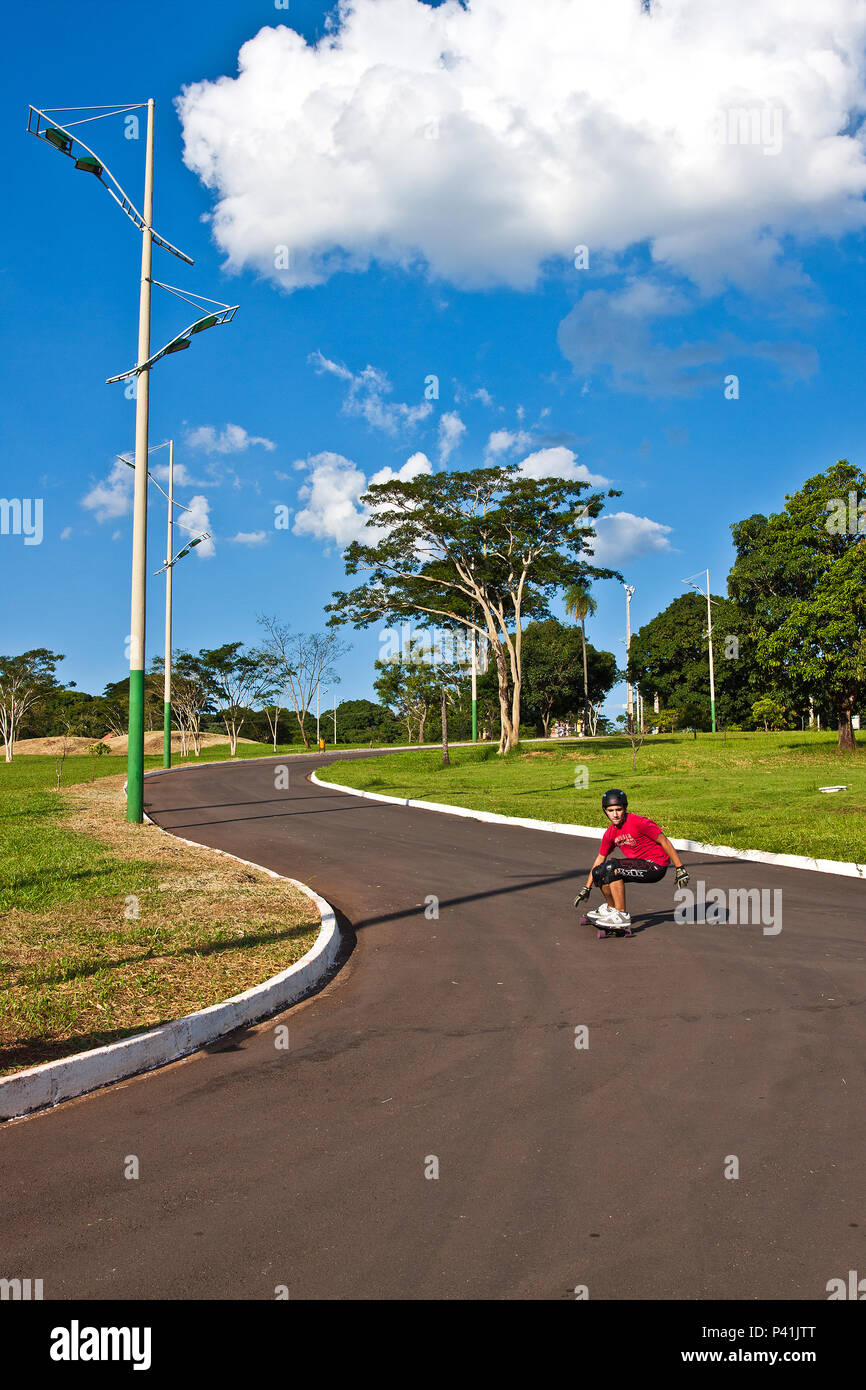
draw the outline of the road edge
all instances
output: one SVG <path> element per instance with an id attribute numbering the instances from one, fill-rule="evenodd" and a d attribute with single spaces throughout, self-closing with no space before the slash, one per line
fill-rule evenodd
<path id="1" fill-rule="evenodd" d="M 603 830 L 599 827 L 578 826 L 529 818 L 515 817 L 430 801 L 392 797 L 385 794 L 370 792 L 335 782 L 319 780 L 314 770 L 310 775 L 310 780 L 322 789 L 331 789 L 349 794 L 399 806 L 434 811 L 487 822 L 600 840 Z M 866 864 L 812 858 L 801 856 L 752 850 L 741 850 L 733 847 L 712 845 L 685 839 L 672 838 L 671 843 L 678 850 L 711 854 L 718 856 L 862 879 L 866 878 Z"/>

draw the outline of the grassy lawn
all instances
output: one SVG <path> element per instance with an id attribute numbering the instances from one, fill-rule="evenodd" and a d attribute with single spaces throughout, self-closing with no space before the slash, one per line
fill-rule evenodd
<path id="1" fill-rule="evenodd" d="M 306 953 L 318 935 L 319 921 L 314 905 L 294 888 L 208 851 L 178 844 L 154 827 L 127 824 L 123 788 L 125 761 L 111 757 L 95 762 L 96 781 L 90 782 L 93 765 L 87 756 L 66 759 L 61 792 L 52 789 L 56 773 L 52 757 L 24 756 L 0 767 L 0 829 L 5 850 L 0 870 L 0 1075 L 113 1041 L 215 1003 L 275 975 Z"/>
<path id="2" fill-rule="evenodd" d="M 657 821 L 669 836 L 731 846 L 844 860 L 866 861 L 866 758 L 862 734 L 855 754 L 840 757 L 835 751 L 836 733 L 792 733 L 703 735 L 664 735 L 647 738 L 637 757 L 637 771 L 632 773 L 632 750 L 624 738 L 526 745 L 503 759 L 489 746 L 452 750 L 452 767 L 443 769 L 439 751 L 421 751 L 334 765 L 318 773 L 319 778 L 385 794 L 441 802 L 504 814 L 575 824 L 604 826 L 599 799 L 607 787 L 622 787 L 628 794 L 630 808 Z M 819 786 L 845 784 L 848 790 L 831 795 L 819 793 Z"/>

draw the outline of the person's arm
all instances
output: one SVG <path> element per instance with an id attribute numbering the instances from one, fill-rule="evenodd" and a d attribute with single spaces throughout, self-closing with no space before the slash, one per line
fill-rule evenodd
<path id="1" fill-rule="evenodd" d="M 671 860 L 676 868 L 683 868 L 682 862 L 676 850 L 666 835 L 662 831 L 659 835 L 657 842 L 662 848 Z"/>
<path id="2" fill-rule="evenodd" d="M 689 882 L 690 877 L 688 871 L 682 863 L 678 853 L 666 835 L 660 831 L 657 842 L 671 859 L 676 871 L 675 875 L 677 887 L 685 887 Z"/>

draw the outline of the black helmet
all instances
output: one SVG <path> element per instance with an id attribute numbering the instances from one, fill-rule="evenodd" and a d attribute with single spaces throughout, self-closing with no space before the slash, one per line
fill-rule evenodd
<path id="1" fill-rule="evenodd" d="M 628 802 L 626 793 L 620 789 L 610 789 L 602 795 L 602 810 L 613 805 L 620 805 L 627 810 Z"/>

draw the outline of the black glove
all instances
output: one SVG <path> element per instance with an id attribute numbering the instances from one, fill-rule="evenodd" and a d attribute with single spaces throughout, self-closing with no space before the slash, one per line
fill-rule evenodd
<path id="1" fill-rule="evenodd" d="M 680 866 L 676 868 L 675 878 L 676 880 L 676 885 L 679 889 L 687 886 L 690 880 L 689 872 L 685 866 Z"/>
<path id="2" fill-rule="evenodd" d="M 584 886 L 580 891 L 574 900 L 573 905 L 575 909 L 579 908 L 582 903 L 589 899 L 591 892 L 590 887 Z"/>

